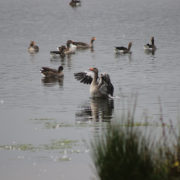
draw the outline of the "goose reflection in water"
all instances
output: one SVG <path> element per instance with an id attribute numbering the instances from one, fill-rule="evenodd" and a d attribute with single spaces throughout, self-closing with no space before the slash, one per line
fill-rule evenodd
<path id="1" fill-rule="evenodd" d="M 123 59 L 123 57 L 127 57 L 130 63 L 132 60 L 132 53 L 128 54 L 123 54 L 115 53 L 114 56 L 116 59 L 121 59 L 119 58 Z"/>
<path id="2" fill-rule="evenodd" d="M 144 52 L 148 55 L 155 55 L 155 50 L 153 50 L 145 49 Z"/>
<path id="3" fill-rule="evenodd" d="M 59 78 L 45 77 L 41 79 L 42 82 L 44 86 L 49 87 L 56 86 L 54 85 L 59 84 L 60 87 L 64 87 L 63 86 L 64 77 Z"/>
<path id="4" fill-rule="evenodd" d="M 57 64 L 58 63 L 59 65 L 59 61 L 63 66 L 63 67 L 67 66 L 70 70 L 72 66 L 72 57 L 71 59 L 72 55 L 70 54 L 68 55 L 65 56 L 67 57 L 51 57 L 50 60 L 52 64 Z"/>
<path id="5" fill-rule="evenodd" d="M 82 122 L 88 121 L 91 120 L 97 122 L 101 121 L 103 122 L 107 122 L 111 121 L 113 115 L 114 109 L 114 100 L 110 99 L 104 99 L 98 98 L 96 99 L 90 99 L 90 103 L 88 100 L 88 103 L 84 104 L 79 111 L 79 112 L 76 113 L 76 120 Z"/>

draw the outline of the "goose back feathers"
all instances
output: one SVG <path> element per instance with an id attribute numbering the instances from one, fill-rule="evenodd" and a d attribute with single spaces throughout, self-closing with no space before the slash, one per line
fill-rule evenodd
<path id="1" fill-rule="evenodd" d="M 57 69 L 53 69 L 48 67 L 42 67 L 40 71 L 45 77 L 58 78 L 59 78 L 64 76 L 63 71 L 63 66 L 58 66 L 60 67 L 56 70 Z"/>

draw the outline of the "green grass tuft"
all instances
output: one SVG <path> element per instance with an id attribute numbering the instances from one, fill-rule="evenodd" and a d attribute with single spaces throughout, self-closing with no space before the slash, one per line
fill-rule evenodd
<path id="1" fill-rule="evenodd" d="M 165 169 L 163 165 L 154 160 L 153 152 L 149 148 L 150 146 L 148 142 L 143 138 L 141 133 L 134 129 L 130 127 L 123 128 L 117 124 L 109 127 L 107 131 L 102 134 L 102 135 L 93 142 L 92 141 L 93 157 L 94 162 L 99 178 L 102 180 L 111 180 L 109 179 L 118 180 L 148 180 L 159 180 L 166 179 L 166 173 Z"/>

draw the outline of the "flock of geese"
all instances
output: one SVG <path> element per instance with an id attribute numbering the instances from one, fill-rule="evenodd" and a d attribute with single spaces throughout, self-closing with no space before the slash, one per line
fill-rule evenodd
<path id="1" fill-rule="evenodd" d="M 89 71 L 74 73 L 74 75 L 75 79 L 76 79 L 82 83 L 86 84 L 90 84 L 90 94 L 92 98 L 109 98 L 113 97 L 114 88 L 111 82 L 110 77 L 109 75 L 105 73 L 99 75 L 98 69 L 96 67 L 93 67 L 89 68 Z M 57 51 L 50 51 L 50 54 L 53 56 L 65 57 L 66 55 L 74 53 L 78 49 L 84 49 L 93 48 L 93 44 L 96 39 L 95 37 L 92 37 L 89 44 L 88 43 L 80 42 L 69 40 L 66 42 L 66 46 L 64 45 L 60 46 Z M 47 67 L 42 67 L 40 71 L 45 77 L 58 79 L 63 77 L 64 75 L 63 70 L 63 66 L 59 66 L 59 68 L 58 69 L 54 69 Z M 131 53 L 131 50 L 132 42 L 129 42 L 128 47 L 119 46 L 114 49 L 115 53 L 126 54 Z M 154 37 L 151 37 L 151 42 L 143 46 L 145 51 L 153 52 L 157 49 L 154 43 Z M 29 46 L 28 49 L 29 53 L 33 54 L 39 52 L 39 48 L 35 43 L 34 41 L 31 41 Z"/>

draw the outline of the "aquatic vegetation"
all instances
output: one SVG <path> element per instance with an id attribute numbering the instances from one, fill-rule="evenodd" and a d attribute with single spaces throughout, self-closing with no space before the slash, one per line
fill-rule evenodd
<path id="1" fill-rule="evenodd" d="M 99 179 L 103 180 L 107 180 L 111 179 L 116 180 L 137 180 L 175 180 L 180 179 L 180 128 L 178 136 L 171 123 L 168 125 L 164 122 L 163 117 L 161 103 L 160 106 L 160 118 L 159 116 L 160 125 L 158 125 L 162 130 L 162 136 L 158 141 L 147 136 L 147 132 L 143 133 L 140 130 L 139 126 L 144 124 L 134 123 L 135 116 L 135 112 L 136 102 L 131 110 L 130 108 L 127 113 L 125 113 L 114 123 L 110 124 L 108 128 L 103 131 L 101 135 L 95 137 L 91 144 L 92 152 L 92 156 L 96 170 L 97 175 Z M 144 125 L 149 126 L 146 122 Z M 171 140 L 173 135 L 173 141 Z"/>
<path id="2" fill-rule="evenodd" d="M 38 148 L 36 147 L 31 144 L 13 144 L 11 145 L 0 145 L 0 149 L 9 150 L 13 150 L 28 151 L 34 151 Z"/>
<path id="3" fill-rule="evenodd" d="M 35 119 L 31 119 L 29 120 L 41 121 L 54 120 L 56 119 L 52 118 L 33 118 Z"/>
<path id="4" fill-rule="evenodd" d="M 57 119 L 51 118 L 36 118 L 34 119 L 30 119 L 32 120 L 36 123 L 39 124 L 44 124 L 45 128 L 48 129 L 54 129 L 68 127 L 74 127 L 72 126 L 74 125 L 63 122 L 59 122 L 55 120 Z"/>
<path id="5" fill-rule="evenodd" d="M 46 144 L 42 145 L 43 149 L 46 150 L 51 150 L 66 149 L 71 148 L 77 144 L 77 141 L 76 140 L 72 140 L 65 139 L 61 140 L 53 140 L 50 144 Z"/>
<path id="6" fill-rule="evenodd" d="M 126 179 L 127 180 L 133 179 L 144 180 L 142 179 L 151 180 L 156 180 L 165 179 L 166 175 L 165 170 L 162 163 L 155 160 L 153 151 L 150 148 L 149 142 L 145 140 L 140 132 L 136 131 L 131 127 L 123 128 L 117 124 L 109 127 L 107 131 L 103 133 L 103 135 L 95 140 L 92 144 L 92 154 L 97 173 L 100 179 L 105 180 L 113 179 L 114 180 Z"/>
<path id="7" fill-rule="evenodd" d="M 72 126 L 74 125 L 65 123 L 51 122 L 45 122 L 45 128 L 50 129 L 54 129 L 68 127 L 74 127 Z"/>
<path id="8" fill-rule="evenodd" d="M 163 126 L 170 127 L 170 125 L 166 124 L 163 125 L 159 123 L 155 123 L 145 122 L 135 122 L 131 123 L 120 123 L 117 125 L 124 127 L 131 127 L 129 126 L 134 127 L 162 127 Z"/>
<path id="9" fill-rule="evenodd" d="M 63 150 L 64 152 L 64 149 L 71 149 L 75 146 L 77 146 L 78 141 L 74 140 L 63 139 L 59 140 L 53 140 L 48 144 L 46 144 L 35 146 L 31 144 L 18 144 L 4 145 L 0 145 L 0 151 L 1 149 L 4 150 L 12 150 L 29 151 L 34 151 L 39 150 L 43 151 L 48 150 Z M 75 150 L 72 152 L 76 152 Z"/>

